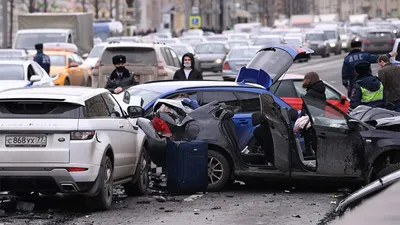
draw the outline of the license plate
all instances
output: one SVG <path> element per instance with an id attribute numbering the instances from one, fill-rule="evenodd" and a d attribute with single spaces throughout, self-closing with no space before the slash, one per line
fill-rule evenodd
<path id="1" fill-rule="evenodd" d="M 5 139 L 5 143 L 6 147 L 45 147 L 47 143 L 47 136 L 43 135 L 6 135 Z"/>

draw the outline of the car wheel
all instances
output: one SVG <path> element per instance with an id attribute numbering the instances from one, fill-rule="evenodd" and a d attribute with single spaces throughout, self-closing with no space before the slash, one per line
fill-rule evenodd
<path id="1" fill-rule="evenodd" d="M 113 197 L 113 166 L 111 160 L 108 156 L 105 156 L 101 164 L 100 170 L 99 174 L 98 179 L 100 179 L 100 182 L 97 194 L 96 196 L 86 198 L 86 203 L 89 210 L 97 211 L 108 210 L 110 207 L 112 203 Z"/>
<path id="2" fill-rule="evenodd" d="M 378 172 L 376 178 L 381 178 L 389 174 L 398 170 L 400 170 L 400 163 L 396 163 L 398 164 L 390 164 L 388 165 Z"/>
<path id="3" fill-rule="evenodd" d="M 209 150 L 208 153 L 208 191 L 212 192 L 214 191 L 218 191 L 225 187 L 230 177 L 230 167 L 227 159 L 221 154 L 220 153 L 213 150 Z"/>
<path id="4" fill-rule="evenodd" d="M 70 85 L 70 81 L 69 78 L 66 78 L 64 81 L 64 86 L 69 86 Z"/>
<path id="5" fill-rule="evenodd" d="M 88 87 L 92 87 L 92 80 L 90 76 L 87 81 L 86 87 L 87 86 Z"/>
<path id="6" fill-rule="evenodd" d="M 150 166 L 151 161 L 149 157 L 148 153 L 145 147 L 143 147 L 141 155 L 132 181 L 131 182 L 124 185 L 124 189 L 126 194 L 129 196 L 138 196 L 142 195 L 147 194 L 147 191 L 150 179 L 149 175 L 150 169 L 151 164 Z"/>

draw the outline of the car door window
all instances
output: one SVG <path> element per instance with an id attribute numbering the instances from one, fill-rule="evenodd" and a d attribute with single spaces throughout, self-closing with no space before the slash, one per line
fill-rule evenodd
<path id="1" fill-rule="evenodd" d="M 72 55 L 69 55 L 68 58 L 68 62 L 70 66 L 71 64 L 71 63 L 75 62 L 75 61 Z"/>
<path id="2" fill-rule="evenodd" d="M 231 106 L 240 106 L 240 102 L 239 101 L 233 93 L 229 91 L 209 91 L 205 92 L 202 92 L 202 99 L 200 104 L 203 105 L 207 104 L 215 100 L 219 101 Z"/>
<path id="3" fill-rule="evenodd" d="M 167 48 L 161 48 L 161 52 L 166 64 L 169 66 L 173 66 L 173 64 L 171 56 L 167 51 Z"/>
<path id="4" fill-rule="evenodd" d="M 109 116 L 111 117 L 115 117 L 119 118 L 124 116 L 123 115 L 120 105 L 118 103 L 111 94 L 107 93 L 102 95 L 104 99 L 105 103 L 106 101 L 107 108 L 109 112 Z"/>
<path id="5" fill-rule="evenodd" d="M 84 113 L 86 118 L 106 117 L 110 116 L 109 115 L 109 112 L 106 104 L 104 100 L 101 95 L 97 95 L 85 101 L 85 108 Z"/>
<path id="6" fill-rule="evenodd" d="M 175 53 L 173 49 L 169 49 L 169 50 L 171 54 L 174 66 L 175 67 L 179 68 L 181 67 L 179 58 L 177 54 Z"/>
<path id="7" fill-rule="evenodd" d="M 347 122 L 347 115 L 339 109 L 324 101 L 308 98 L 302 98 L 306 106 L 306 113 L 312 118 L 311 123 L 314 125 L 326 127 L 337 128 L 341 128 L 348 129 Z"/>
<path id="8" fill-rule="evenodd" d="M 283 80 L 285 81 L 280 81 L 276 82 L 272 87 L 271 85 L 270 91 L 276 95 L 280 97 L 290 97 L 294 98 L 298 97 L 294 86 L 292 81 L 290 80 Z"/>
<path id="9" fill-rule="evenodd" d="M 340 100 L 341 96 L 338 92 L 326 85 L 325 84 L 326 89 L 325 91 L 326 99 L 329 100 Z M 294 86 L 298 97 L 304 97 L 304 96 L 306 93 L 307 92 L 305 88 L 302 87 L 302 81 L 298 80 L 300 81 L 293 81 Z"/>
<path id="10" fill-rule="evenodd" d="M 247 113 L 251 112 L 255 112 L 260 111 L 260 99 L 258 94 L 245 92 L 235 92 L 234 94 L 237 96 L 240 101 L 240 105 L 241 109 L 240 112 Z"/>

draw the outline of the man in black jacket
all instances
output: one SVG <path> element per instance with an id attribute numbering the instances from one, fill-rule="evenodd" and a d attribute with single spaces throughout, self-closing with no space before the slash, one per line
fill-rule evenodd
<path id="1" fill-rule="evenodd" d="M 181 69 L 177 70 L 174 75 L 173 80 L 203 80 L 203 78 L 201 72 L 195 69 L 195 62 L 193 54 L 189 53 L 187 53 L 183 55 L 182 60 L 182 65 Z"/>
<path id="2" fill-rule="evenodd" d="M 129 71 L 124 66 L 126 62 L 126 57 L 122 55 L 117 55 L 112 58 L 113 64 L 114 64 L 116 68 L 111 74 L 108 78 L 107 81 L 105 88 L 107 89 L 114 94 L 118 94 L 132 86 L 139 84 L 137 83 L 133 75 L 131 75 Z"/>

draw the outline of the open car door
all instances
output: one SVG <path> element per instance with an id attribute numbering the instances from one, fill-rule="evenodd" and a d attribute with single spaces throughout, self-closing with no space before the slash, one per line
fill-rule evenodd
<path id="1" fill-rule="evenodd" d="M 274 100 L 273 96 L 266 94 L 260 95 L 261 109 L 261 114 L 265 120 L 267 120 L 271 133 L 274 149 L 274 163 L 275 167 L 283 172 L 288 172 L 290 176 L 291 168 L 290 141 L 292 137 L 288 136 L 292 133 L 287 129 L 291 129 L 287 121 L 287 117 L 288 113 L 286 109 L 279 106 Z M 266 125 L 265 121 L 261 120 L 261 126 Z"/>
<path id="2" fill-rule="evenodd" d="M 312 98 L 303 97 L 303 101 L 305 105 L 305 111 L 310 118 L 311 128 L 315 131 L 313 141 L 317 142 L 316 149 L 313 149 L 316 153 L 317 169 L 316 167 L 317 174 L 324 176 L 347 177 L 360 177 L 362 173 L 364 158 L 364 143 L 359 131 L 363 129 L 361 124 L 357 127 L 350 127 L 349 124 L 350 117 L 349 117 L 339 109 L 327 102 Z"/>

